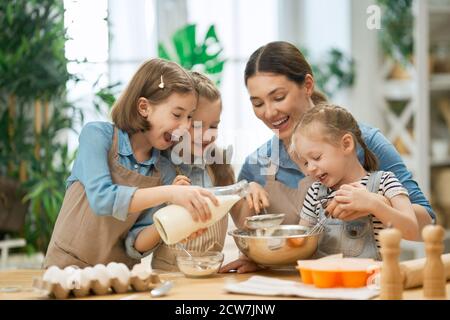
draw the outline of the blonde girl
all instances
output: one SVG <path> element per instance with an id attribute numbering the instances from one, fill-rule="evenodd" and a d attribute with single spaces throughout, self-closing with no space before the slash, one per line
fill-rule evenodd
<path id="1" fill-rule="evenodd" d="M 175 165 L 174 169 L 177 175 L 173 182 L 174 185 L 186 186 L 194 185 L 206 188 L 229 185 L 235 183 L 235 177 L 233 169 L 230 164 L 231 156 L 230 151 L 226 152 L 216 146 L 214 142 L 217 138 L 222 108 L 221 96 L 219 90 L 207 76 L 197 72 L 191 72 L 199 98 L 196 110 L 193 114 L 188 138 L 184 137 L 182 143 L 188 139 L 189 149 L 182 149 L 179 153 L 175 147 L 168 155 Z M 133 229 L 131 233 L 137 233 L 134 246 L 144 253 L 153 252 L 152 267 L 157 269 L 172 270 L 177 270 L 176 257 L 180 249 L 178 244 L 169 246 L 161 242 L 157 243 L 146 240 L 146 227 L 152 223 L 149 216 L 147 219 L 142 219 Z M 199 230 L 188 238 L 182 245 L 188 250 L 202 252 L 206 250 L 214 250 L 221 251 L 224 244 L 228 223 L 228 216 L 226 215 L 215 224 L 206 229 Z M 267 201 L 264 189 L 255 183 L 251 183 L 248 203 L 251 205 L 251 195 L 257 195 Z M 240 207 L 247 204 L 242 200 L 232 208 L 231 214 L 236 223 L 240 223 L 237 215 L 241 212 Z M 182 153 L 190 151 L 188 155 Z"/>
<path id="2" fill-rule="evenodd" d="M 419 236 L 419 229 L 417 220 L 406 190 L 391 171 L 377 171 L 378 163 L 376 156 L 369 150 L 361 135 L 361 130 L 352 115 L 343 108 L 328 104 L 322 104 L 308 110 L 293 131 L 291 148 L 298 156 L 302 170 L 315 180 L 307 192 L 300 215 L 300 225 L 314 225 L 321 218 L 325 217 L 325 231 L 319 242 L 318 256 L 343 252 L 345 256 L 380 258 L 378 236 L 380 230 L 388 226 L 398 228 L 402 233 L 404 239 L 417 240 Z M 360 163 L 357 156 L 358 144 L 364 151 L 364 164 Z"/>

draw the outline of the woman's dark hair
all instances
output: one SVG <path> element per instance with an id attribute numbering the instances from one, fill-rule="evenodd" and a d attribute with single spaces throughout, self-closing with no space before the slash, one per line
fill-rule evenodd
<path id="1" fill-rule="evenodd" d="M 246 65 L 244 76 L 246 86 L 249 78 L 260 72 L 272 73 L 286 76 L 290 80 L 300 85 L 303 85 L 307 74 L 313 75 L 312 69 L 299 49 L 289 42 L 281 41 L 274 41 L 276 42 L 271 42 L 257 49 L 250 57 Z M 327 101 L 325 95 L 315 90 L 312 95 L 311 98 L 314 104 Z"/>

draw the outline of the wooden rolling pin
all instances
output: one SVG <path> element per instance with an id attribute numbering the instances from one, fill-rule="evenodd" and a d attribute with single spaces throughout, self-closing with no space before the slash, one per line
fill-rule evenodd
<path id="1" fill-rule="evenodd" d="M 423 272 L 425 264 L 426 258 L 412 260 L 400 262 L 400 266 L 403 277 L 404 288 L 406 289 L 411 288 L 418 287 L 423 285 Z M 450 280 L 450 254 L 442 254 L 441 257 L 445 268 L 447 281 Z"/>

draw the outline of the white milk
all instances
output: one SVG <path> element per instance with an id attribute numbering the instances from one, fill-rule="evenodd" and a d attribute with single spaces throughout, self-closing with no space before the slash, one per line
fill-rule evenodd
<path id="1" fill-rule="evenodd" d="M 177 243 L 186 238 L 194 232 L 202 228 L 206 228 L 212 225 L 226 215 L 234 204 L 242 198 L 238 195 L 234 194 L 232 195 L 218 195 L 216 196 L 219 202 L 219 206 L 215 206 L 208 198 L 205 198 L 208 204 L 212 214 L 212 218 L 205 222 L 195 222 L 188 210 L 181 206 L 177 205 L 169 205 L 158 210 L 153 216 L 154 222 L 158 232 L 165 243 L 169 245 Z"/>

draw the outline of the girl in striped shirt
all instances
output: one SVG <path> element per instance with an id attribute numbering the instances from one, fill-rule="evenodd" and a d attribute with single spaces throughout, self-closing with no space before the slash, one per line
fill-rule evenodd
<path id="1" fill-rule="evenodd" d="M 378 237 L 379 231 L 387 226 L 395 227 L 401 231 L 404 239 L 415 240 L 419 239 L 419 227 L 407 192 L 392 172 L 377 171 L 377 158 L 367 147 L 362 137 L 358 124 L 351 114 L 343 108 L 327 104 L 322 104 L 311 109 L 305 114 L 294 130 L 291 142 L 291 150 L 303 172 L 316 180 L 308 190 L 300 215 L 300 224 L 310 226 L 316 224 L 321 217 L 325 219 L 325 227 L 319 242 L 317 257 L 341 252 L 346 256 L 380 259 Z M 356 151 L 358 146 L 364 150 L 364 165 L 359 162 Z"/>

